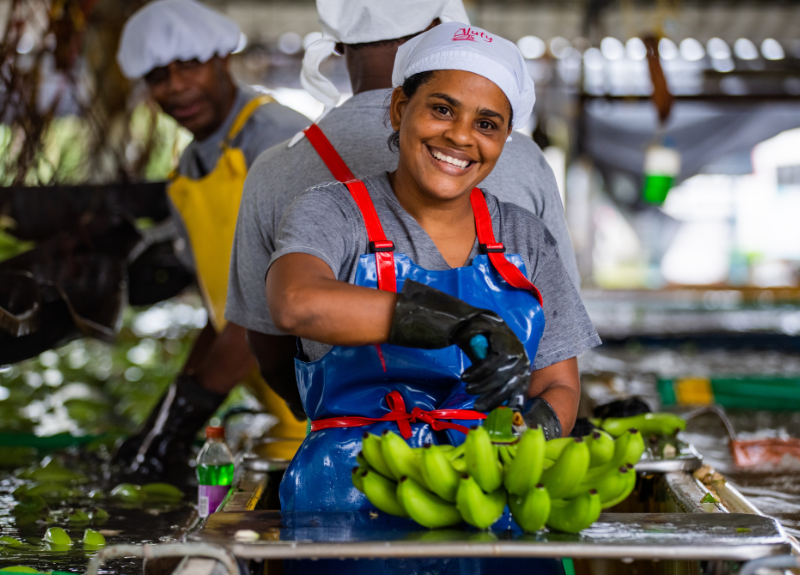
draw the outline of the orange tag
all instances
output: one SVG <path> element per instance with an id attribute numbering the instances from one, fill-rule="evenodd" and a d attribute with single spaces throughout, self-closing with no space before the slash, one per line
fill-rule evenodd
<path id="1" fill-rule="evenodd" d="M 714 403 L 714 397 L 709 378 L 693 377 L 683 378 L 675 380 L 675 393 L 677 401 L 679 405 L 708 405 Z"/>

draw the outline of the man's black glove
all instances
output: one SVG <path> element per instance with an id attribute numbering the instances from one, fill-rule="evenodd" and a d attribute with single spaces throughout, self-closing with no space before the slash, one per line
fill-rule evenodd
<path id="1" fill-rule="evenodd" d="M 468 393 L 479 396 L 475 403 L 475 410 L 488 411 L 499 406 L 512 397 L 527 392 L 530 380 L 530 361 L 522 343 L 502 318 L 492 311 L 473 307 L 459 299 L 417 282 L 406 280 L 395 310 L 388 341 L 392 345 L 425 349 L 439 349 L 455 344 L 468 356 L 473 365 L 463 372 L 462 377 Z"/>
<path id="2" fill-rule="evenodd" d="M 120 466 L 119 478 L 138 483 L 164 481 L 182 486 L 193 479 L 193 471 L 189 465 L 192 444 L 195 436 L 226 398 L 225 394 L 217 394 L 204 389 L 189 375 L 179 375 L 149 417 L 142 430 L 136 435 L 128 439 L 121 445 L 112 462 Z"/>

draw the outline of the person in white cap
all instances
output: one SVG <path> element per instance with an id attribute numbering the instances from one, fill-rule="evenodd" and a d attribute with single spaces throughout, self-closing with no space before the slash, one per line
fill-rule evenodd
<path id="1" fill-rule="evenodd" d="M 143 79 L 149 93 L 162 110 L 195 136 L 184 152 L 168 190 L 184 249 L 177 250 L 186 264 L 195 271 L 210 321 L 200 334 L 184 368 L 140 432 L 125 442 L 116 454 L 116 461 L 131 479 L 185 481 L 192 476 L 187 462 L 194 436 L 238 382 L 246 382 L 269 411 L 282 420 L 275 434 L 291 439 L 281 444 L 289 458 L 305 433 L 305 424 L 292 415 L 286 405 L 260 378 L 242 327 L 225 321 L 223 312 L 227 293 L 230 253 L 245 176 L 250 165 L 262 151 L 294 134 L 309 122 L 304 116 L 247 87 L 236 83 L 229 70 L 229 54 L 237 48 L 242 34 L 237 23 L 193 0 L 160 0 L 146 4 L 125 23 L 117 55 L 119 66 L 128 79 Z M 293 379 L 286 388 L 296 397 Z"/>
<path id="2" fill-rule="evenodd" d="M 266 278 L 267 300 L 278 329 L 301 338 L 302 356 L 297 362 L 298 385 L 312 429 L 288 468 L 280 487 L 282 512 L 318 512 L 391 511 L 391 507 L 374 492 L 371 500 L 355 487 L 351 474 L 362 446 L 361 434 L 399 433 L 411 447 L 419 448 L 428 443 L 459 445 L 487 411 L 509 403 L 520 405 L 529 426 L 540 425 L 549 439 L 569 434 L 576 420 L 580 389 L 576 356 L 601 342 L 561 261 L 555 239 L 541 220 L 527 209 L 499 200 L 488 182 L 514 126 L 529 119 L 535 98 L 533 84 L 516 44 L 476 27 L 453 22 L 439 25 L 401 45 L 395 58 L 389 117 L 394 132 L 389 142 L 400 151 L 396 170 L 314 187 L 299 195 L 282 217 Z M 399 509 L 412 502 L 398 491 Z M 451 513 L 452 524 L 459 523 L 459 513 Z"/>
<path id="3" fill-rule="evenodd" d="M 359 176 L 396 169 L 398 155 L 387 147 L 386 141 L 392 130 L 384 121 L 386 103 L 391 94 L 393 65 L 397 49 L 412 37 L 439 23 L 454 21 L 468 23 L 468 17 L 460 0 L 406 0 L 402 2 L 387 2 L 383 0 L 316 0 L 324 38 L 310 46 L 305 55 L 301 77 L 303 85 L 325 105 L 325 115 L 319 122 L 319 130 L 309 130 L 314 141 L 326 140 L 318 146 L 305 138 L 292 140 L 293 146 L 277 146 L 262 155 L 253 166 L 247 179 L 232 255 L 226 319 L 248 328 L 248 339 L 266 377 L 293 371 L 292 363 L 285 358 L 294 356 L 294 338 L 285 335 L 275 325 L 264 297 L 264 274 L 274 251 L 278 224 L 291 202 L 308 187 L 337 178 L 347 178 L 349 173 Z M 560 258 L 577 288 L 580 280 L 555 178 L 541 151 L 530 138 L 515 133 L 505 147 L 496 167 L 485 182 L 501 200 L 512 202 L 533 212 L 543 220 L 558 243 Z M 344 55 L 354 96 L 336 108 L 340 95 L 333 84 L 319 72 L 320 65 L 335 49 Z M 326 141 L 342 161 L 322 159 L 317 150 L 326 150 Z M 334 165 L 347 167 L 332 174 L 329 166 Z"/>

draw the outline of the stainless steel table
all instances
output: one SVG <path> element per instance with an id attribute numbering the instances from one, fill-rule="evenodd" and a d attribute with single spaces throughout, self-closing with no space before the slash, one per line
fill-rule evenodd
<path id="1" fill-rule="evenodd" d="M 546 532 L 530 535 L 515 531 L 483 532 L 464 527 L 441 530 L 426 530 L 407 520 L 379 514 L 332 513 L 324 514 L 296 514 L 282 522 L 280 513 L 275 511 L 247 511 L 236 513 L 217 513 L 210 516 L 203 528 L 188 537 L 188 541 L 220 545 L 241 559 L 343 559 L 449 557 L 559 557 L 604 559 L 711 560 L 743 561 L 790 552 L 790 544 L 781 526 L 774 519 L 746 514 L 603 514 L 592 527 L 576 535 Z M 236 533 L 243 530 L 258 532 L 259 539 L 251 542 L 237 541 Z"/>

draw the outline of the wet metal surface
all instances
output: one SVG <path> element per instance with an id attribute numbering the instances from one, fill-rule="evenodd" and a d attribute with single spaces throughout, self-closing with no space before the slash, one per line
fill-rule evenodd
<path id="1" fill-rule="evenodd" d="M 411 521 L 374 513 L 297 513 L 285 519 L 283 527 L 279 511 L 251 511 L 239 513 L 220 513 L 210 516 L 203 529 L 189 536 L 189 541 L 204 542 L 226 546 L 239 558 L 287 558 L 474 557 L 487 556 L 528 557 L 619 558 L 709 560 L 743 560 L 789 552 L 790 546 L 782 529 L 773 519 L 745 514 L 603 514 L 592 527 L 576 535 L 547 532 L 531 535 L 513 531 L 495 532 L 478 531 L 466 528 L 439 530 L 422 529 Z M 247 529 L 259 533 L 260 540 L 250 543 L 235 542 L 234 534 L 238 531 Z"/>

